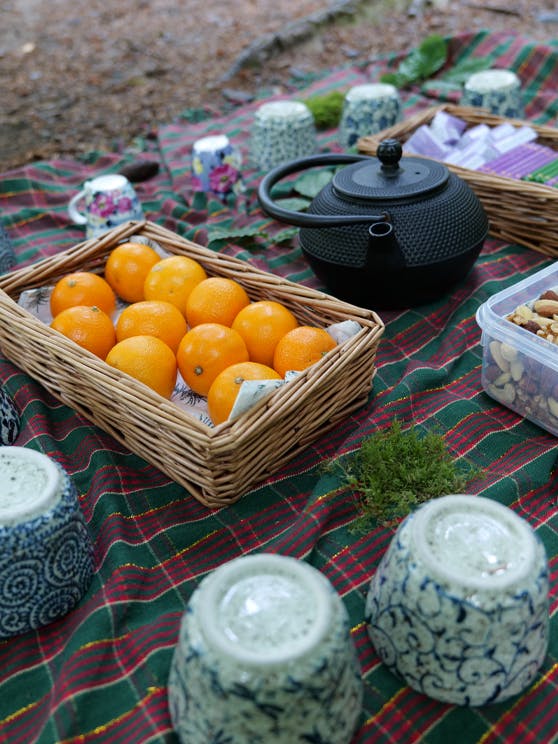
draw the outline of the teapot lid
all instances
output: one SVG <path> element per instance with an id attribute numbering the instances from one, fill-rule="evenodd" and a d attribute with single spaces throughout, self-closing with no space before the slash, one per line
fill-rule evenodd
<path id="1" fill-rule="evenodd" d="M 446 166 L 441 163 L 421 157 L 405 156 L 401 165 L 402 147 L 396 139 L 385 139 L 377 147 L 377 157 L 361 161 L 337 171 L 332 181 L 333 190 L 341 197 L 346 199 L 381 200 L 391 200 L 395 198 L 414 197 L 427 194 L 445 185 L 449 177 L 449 172 Z"/>

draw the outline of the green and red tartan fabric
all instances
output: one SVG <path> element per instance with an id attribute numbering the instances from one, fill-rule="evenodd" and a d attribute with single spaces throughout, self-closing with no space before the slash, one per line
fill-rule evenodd
<path id="1" fill-rule="evenodd" d="M 73 612 L 42 630 L 0 642 L 0 741 L 10 744 L 100 742 L 126 744 L 175 742 L 167 709 L 166 684 L 181 617 L 190 596 L 204 575 L 225 561 L 244 554 L 265 551 L 294 556 L 312 563 L 333 583 L 349 611 L 365 684 L 364 711 L 354 743 L 494 744 L 498 742 L 545 744 L 558 740 L 558 440 L 495 402 L 482 391 L 480 333 L 474 312 L 490 295 L 547 265 L 551 260 L 524 248 L 488 239 L 472 273 L 450 295 L 434 303 L 407 311 L 380 313 L 387 326 L 379 348 L 374 390 L 367 404 L 233 506 L 210 512 L 175 483 L 54 398 L 17 367 L 0 357 L 0 380 L 22 411 L 23 427 L 16 444 L 35 448 L 57 459 L 74 479 L 96 547 L 94 580 L 84 599 Z M 395 417 L 424 431 L 441 430 L 454 457 L 466 457 L 485 471 L 471 491 L 508 505 L 534 527 L 547 548 L 551 577 L 551 640 L 548 656 L 533 686 L 505 704 L 469 709 L 438 703 L 406 687 L 383 666 L 368 639 L 363 618 L 367 585 L 392 537 L 394 530 L 379 527 L 363 534 L 350 529 L 357 513 L 354 496 L 321 467 L 324 461 L 340 459 L 355 451 L 364 437 L 389 426 Z M 233 204 L 194 197 L 189 176 L 191 144 L 205 134 L 226 133 L 246 154 L 250 121 L 261 100 L 231 113 L 195 124 L 179 123 L 161 127 L 149 157 L 161 160 L 160 175 L 136 187 L 149 219 L 205 245 L 212 229 L 259 225 L 262 234 L 251 242 L 216 244 L 223 251 L 298 282 L 319 287 L 294 240 L 273 245 L 273 235 L 286 227 L 268 220 L 257 207 L 256 188 L 262 175 L 245 164 L 246 193 Z M 82 229 L 70 223 L 66 204 L 86 178 L 117 170 L 132 157 L 118 153 L 93 155 L 86 163 L 67 160 L 37 163 L 0 175 L 0 215 L 13 240 L 20 265 L 68 248 L 84 239 Z M 553 125 L 558 115 L 558 45 L 537 44 L 517 35 L 480 33 L 451 38 L 449 65 L 469 57 L 490 57 L 494 66 L 515 69 L 525 86 L 527 119 Z M 347 89 L 397 65 L 402 56 L 394 54 L 365 65 L 325 73 L 295 96 Z M 403 93 L 406 114 L 436 103 L 417 89 Z M 320 134 L 321 150 L 339 150 L 334 131 Z"/>

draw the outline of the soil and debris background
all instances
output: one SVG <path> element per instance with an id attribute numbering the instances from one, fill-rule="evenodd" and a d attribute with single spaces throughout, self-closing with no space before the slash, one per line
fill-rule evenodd
<path id="1" fill-rule="evenodd" d="M 558 5 L 551 0 L 369 0 L 365 2 L 310 0 L 171 0 L 36 0 L 6 0 L 0 3 L 0 77 L 2 84 L 0 115 L 0 168 L 2 172 L 33 161 L 61 157 L 79 157 L 92 150 L 119 151 L 139 139 L 153 136 L 158 124 L 180 120 L 196 111 L 221 113 L 253 99 L 259 92 L 289 94 L 312 76 L 355 61 L 361 63 L 382 53 L 410 50 L 432 33 L 447 35 L 484 29 L 515 31 L 538 41 L 553 40 L 558 33 Z"/>

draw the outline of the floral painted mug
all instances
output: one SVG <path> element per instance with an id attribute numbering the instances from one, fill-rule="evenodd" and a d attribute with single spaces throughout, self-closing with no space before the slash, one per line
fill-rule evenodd
<path id="1" fill-rule="evenodd" d="M 231 143 L 227 135 L 211 135 L 198 140 L 193 144 L 192 159 L 192 181 L 195 191 L 199 191 L 224 196 L 231 193 L 237 193 L 243 190 L 243 184 L 241 176 L 241 166 L 242 158 L 239 149 Z"/>
<path id="2" fill-rule="evenodd" d="M 83 189 L 70 200 L 68 210 L 71 219 L 77 224 L 86 226 L 86 238 L 98 237 L 115 227 L 130 220 L 144 220 L 144 213 L 138 197 L 133 187 L 126 177 L 119 174 L 109 174 L 97 177 L 84 183 Z M 84 212 L 77 207 L 82 202 Z"/>

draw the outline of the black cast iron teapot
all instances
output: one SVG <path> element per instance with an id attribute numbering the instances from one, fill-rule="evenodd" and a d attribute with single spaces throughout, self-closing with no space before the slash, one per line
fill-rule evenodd
<path id="1" fill-rule="evenodd" d="M 489 229 L 488 219 L 478 198 L 466 182 L 441 163 L 423 157 L 403 156 L 401 144 L 395 139 L 380 142 L 376 157 L 338 154 L 315 155 L 277 166 L 263 178 L 258 189 L 258 198 L 263 211 L 278 220 L 300 227 L 299 238 L 302 250 L 314 272 L 332 294 L 343 300 L 371 309 L 408 307 L 437 299 L 468 274 L 479 254 Z M 351 164 L 335 172 L 332 179 L 313 200 L 306 213 L 287 210 L 275 203 L 271 196 L 271 188 L 283 178 L 309 167 Z"/>

